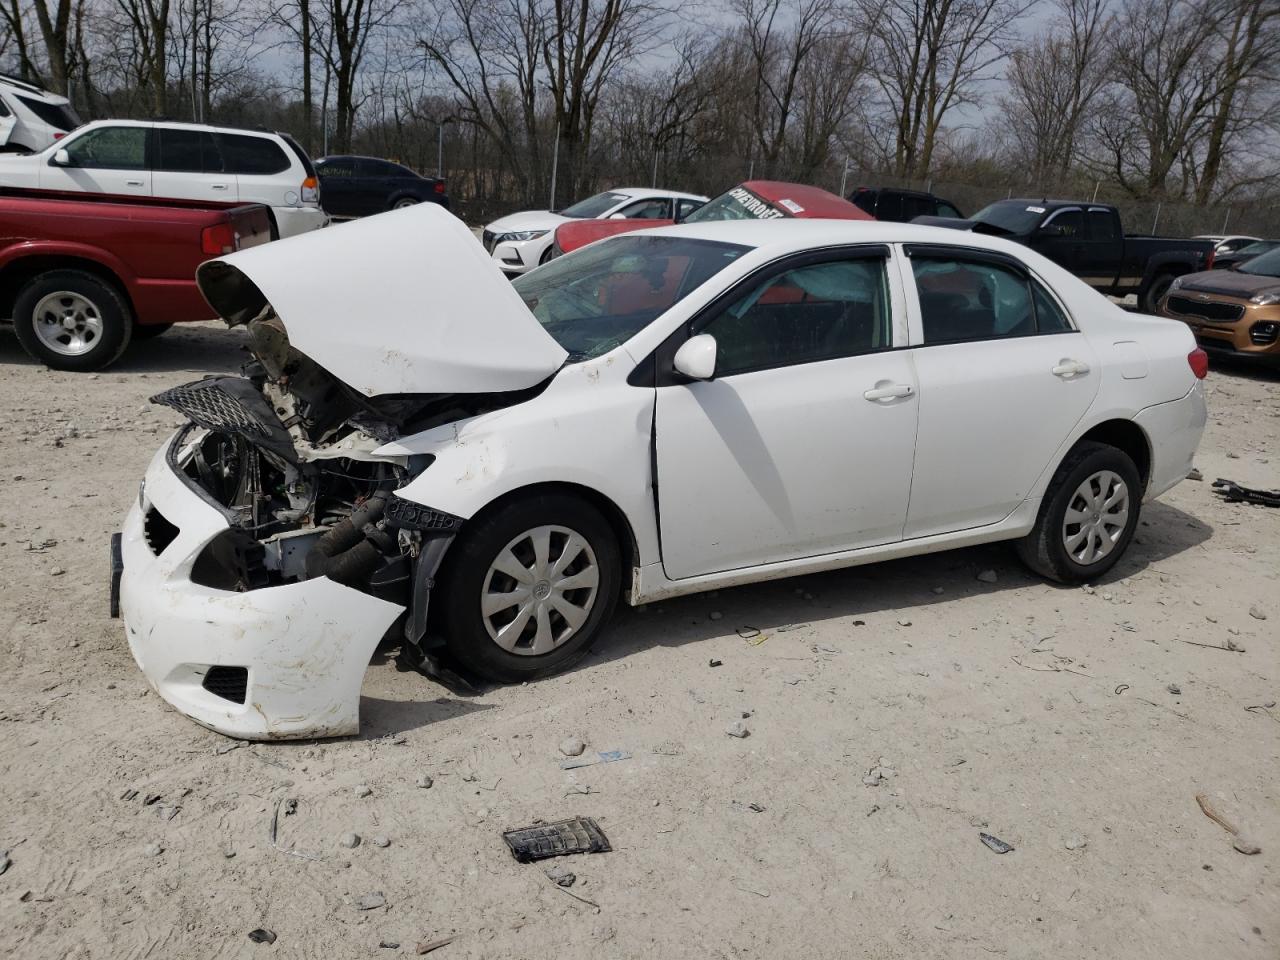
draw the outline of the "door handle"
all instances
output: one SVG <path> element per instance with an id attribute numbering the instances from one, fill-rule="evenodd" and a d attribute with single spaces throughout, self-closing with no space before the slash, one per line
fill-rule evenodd
<path id="1" fill-rule="evenodd" d="M 1054 375 L 1064 379 L 1070 379 L 1076 376 L 1087 374 L 1091 368 L 1086 363 L 1076 360 L 1068 358 L 1063 358 L 1050 370 Z"/>
<path id="2" fill-rule="evenodd" d="M 215 183 L 211 185 L 211 189 L 224 191 L 228 189 L 228 185 L 224 183 Z"/>
<path id="3" fill-rule="evenodd" d="M 144 181 L 140 180 L 134 180 L 130 179 L 125 181 L 126 186 L 141 187 L 144 185 Z"/>
<path id="4" fill-rule="evenodd" d="M 873 402 L 910 397 L 914 391 L 912 385 L 891 383 L 887 381 L 881 381 L 873 388 L 862 393 L 865 399 Z"/>

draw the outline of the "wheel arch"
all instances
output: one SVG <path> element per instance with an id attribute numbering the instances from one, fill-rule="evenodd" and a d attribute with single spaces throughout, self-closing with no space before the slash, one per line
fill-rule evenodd
<path id="1" fill-rule="evenodd" d="M 1147 489 L 1150 479 L 1152 460 L 1152 449 L 1150 439 L 1142 427 L 1132 420 L 1120 418 L 1111 418 L 1094 425 L 1081 435 L 1064 455 L 1063 460 L 1082 442 L 1093 441 L 1114 447 L 1125 453 L 1133 460 L 1138 471 L 1143 490 Z"/>
<path id="2" fill-rule="evenodd" d="M 616 538 L 622 562 L 620 572 L 634 571 L 638 567 L 640 551 L 631 521 L 614 500 L 597 490 L 582 484 L 563 481 L 548 481 L 517 487 L 502 494 L 482 506 L 461 525 L 461 532 L 464 536 L 468 527 L 477 521 L 491 515 L 510 503 L 519 500 L 549 494 L 564 494 L 581 499 L 595 507 L 605 518 Z M 622 580 L 622 588 L 624 596 L 630 596 L 634 577 L 624 576 Z"/>
<path id="3" fill-rule="evenodd" d="M 96 260 L 71 254 L 44 253 L 16 258 L 0 267 L 0 316 L 11 317 L 19 293 L 26 284 L 43 274 L 59 270 L 77 270 L 91 275 L 110 286 L 121 298 L 129 311 L 131 320 L 136 318 L 136 308 L 127 285 L 119 275 L 108 266 Z"/>

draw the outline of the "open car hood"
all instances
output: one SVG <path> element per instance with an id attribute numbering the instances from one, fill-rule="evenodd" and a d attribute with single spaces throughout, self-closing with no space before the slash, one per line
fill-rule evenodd
<path id="1" fill-rule="evenodd" d="M 288 345 L 361 394 L 489 393 L 527 389 L 546 379 L 564 363 L 568 355 L 541 326 L 467 227 L 437 204 L 422 204 L 256 247 L 203 263 L 197 271 L 197 285 L 214 310 L 231 326 L 269 321 L 273 314 L 287 334 Z"/>

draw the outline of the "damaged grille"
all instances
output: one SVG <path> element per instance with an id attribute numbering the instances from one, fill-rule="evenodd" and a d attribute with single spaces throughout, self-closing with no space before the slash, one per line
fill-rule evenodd
<path id="1" fill-rule="evenodd" d="M 151 506 L 147 509 L 144 519 L 144 537 L 153 554 L 158 556 L 175 540 L 179 533 L 179 529 L 160 513 L 155 507 Z"/>
<path id="2" fill-rule="evenodd" d="M 1168 301 L 1169 309 L 1180 314 L 1200 317 L 1208 320 L 1222 322 L 1233 322 L 1239 320 L 1243 314 L 1243 308 L 1239 305 L 1210 301 L 1206 302 L 1194 301 L 1189 298 L 1180 296 L 1171 296 Z"/>
<path id="3" fill-rule="evenodd" d="M 203 688 L 213 694 L 229 701 L 240 704 L 245 703 L 247 692 L 247 667 L 213 666 L 207 672 L 202 683 Z"/>
<path id="4" fill-rule="evenodd" d="M 250 380 L 232 376 L 211 376 L 200 380 L 169 389 L 152 397 L 151 402 L 173 408 L 198 426 L 211 431 L 240 436 L 292 463 L 298 462 L 292 440 L 276 412 Z"/>

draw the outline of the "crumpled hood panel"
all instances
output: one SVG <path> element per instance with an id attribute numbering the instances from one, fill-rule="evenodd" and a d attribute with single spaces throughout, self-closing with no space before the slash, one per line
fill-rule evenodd
<path id="1" fill-rule="evenodd" d="M 545 379 L 562 366 L 568 355 L 543 329 L 463 222 L 435 204 L 422 204 L 255 247 L 202 264 L 196 279 L 208 303 L 231 325 L 251 322 L 269 304 L 287 330 L 289 344 L 359 392 L 369 396 L 406 393 L 484 393 L 526 389 Z"/>

